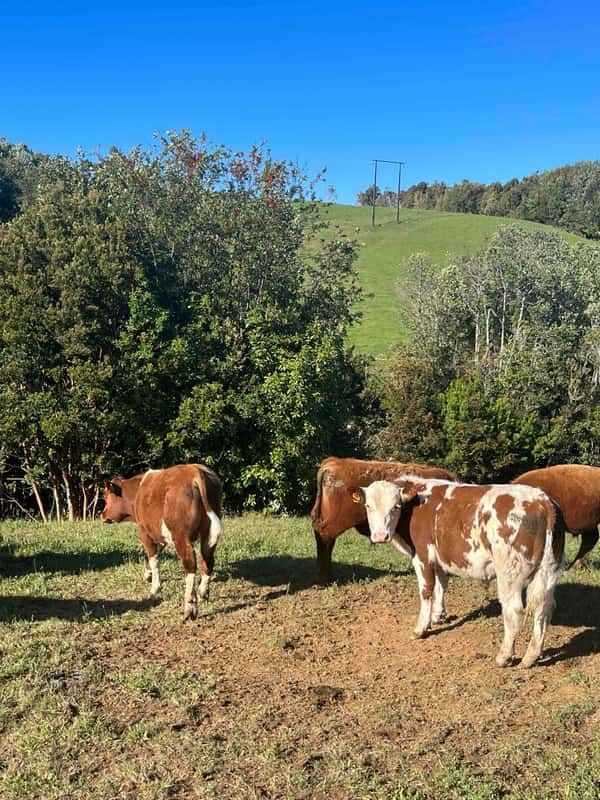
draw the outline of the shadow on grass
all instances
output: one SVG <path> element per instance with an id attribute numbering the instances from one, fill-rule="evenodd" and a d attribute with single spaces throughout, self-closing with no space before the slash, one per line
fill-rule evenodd
<path id="1" fill-rule="evenodd" d="M 38 572 L 71 575 L 75 575 L 90 571 L 100 571 L 122 565 L 137 555 L 129 551 L 116 549 L 94 553 L 86 550 L 80 553 L 60 553 L 49 551 L 43 551 L 31 556 L 19 556 L 14 554 L 13 550 L 10 546 L 0 545 L 0 578 L 19 577 Z M 140 548 L 140 563 L 142 552 Z"/>
<path id="2" fill-rule="evenodd" d="M 99 620 L 121 615 L 129 611 L 146 611 L 160 603 L 160 599 L 152 597 L 141 601 L 120 599 L 114 600 L 87 600 L 83 598 L 71 598 L 28 596 L 10 596 L 0 596 L 0 622 L 29 621 L 37 622 L 53 619 L 67 620 L 75 622 L 94 620 Z"/>
<path id="3" fill-rule="evenodd" d="M 316 558 L 306 558 L 283 555 L 274 555 L 248 559 L 242 559 L 233 563 L 227 571 L 228 577 L 246 580 L 260 586 L 278 586 L 289 583 L 289 592 L 291 593 L 308 589 L 318 585 Z M 337 562 L 334 567 L 334 584 L 343 585 L 358 581 L 379 579 L 391 575 L 408 575 L 411 570 L 397 569 L 391 571 L 357 564 L 349 564 Z"/>
<path id="4" fill-rule="evenodd" d="M 564 583 L 557 586 L 555 594 L 556 608 L 552 620 L 553 624 L 569 627 L 583 627 L 587 629 L 578 632 L 568 641 L 559 647 L 546 649 L 540 665 L 548 665 L 572 658 L 584 656 L 600 652 L 600 586 Z"/>

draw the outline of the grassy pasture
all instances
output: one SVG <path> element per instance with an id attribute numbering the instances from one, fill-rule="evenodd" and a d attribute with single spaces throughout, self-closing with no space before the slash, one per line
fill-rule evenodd
<path id="1" fill-rule="evenodd" d="M 374 355 L 385 354 L 391 346 L 403 340 L 405 335 L 401 313 L 402 305 L 398 290 L 402 282 L 404 260 L 413 253 L 425 252 L 430 254 L 434 263 L 441 268 L 449 263 L 452 256 L 473 254 L 482 249 L 501 225 L 518 225 L 527 229 L 558 230 L 541 224 L 528 221 L 478 215 L 405 209 L 401 210 L 400 224 L 396 224 L 396 209 L 377 208 L 375 227 L 371 227 L 371 209 L 367 207 L 332 205 L 323 210 L 323 216 L 331 226 L 328 236 L 341 233 L 359 242 L 359 255 L 356 266 L 364 292 L 368 295 L 359 305 L 364 317 L 350 334 L 350 342 L 359 352 Z M 564 238 L 571 243 L 584 240 L 571 233 L 559 231 Z"/>
<path id="2" fill-rule="evenodd" d="M 142 573 L 141 549 L 132 525 L 3 523 L 0 544 L 0 792 L 2 800 L 128 798 L 363 798 L 374 800 L 474 798 L 598 798 L 600 790 L 600 549 L 583 570 L 565 575 L 557 591 L 557 606 L 542 665 L 530 670 L 496 668 L 493 659 L 503 632 L 497 603 L 477 584 L 453 579 L 448 598 L 449 621 L 420 643 L 409 639 L 419 602 L 409 563 L 390 547 L 373 547 L 352 531 L 340 538 L 334 553 L 339 583 L 325 589 L 314 586 L 314 544 L 308 520 L 247 515 L 226 520 L 226 533 L 219 550 L 211 599 L 195 623 L 180 623 L 184 584 L 179 563 L 167 552 L 163 558 L 163 599 L 151 600 Z M 519 637 L 518 652 L 523 653 L 527 637 Z M 568 539 L 571 554 L 578 542 Z"/>

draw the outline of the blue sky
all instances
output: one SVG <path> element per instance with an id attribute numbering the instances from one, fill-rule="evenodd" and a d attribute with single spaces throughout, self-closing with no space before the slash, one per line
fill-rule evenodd
<path id="1" fill-rule="evenodd" d="M 266 140 L 276 157 L 297 161 L 312 173 L 327 165 L 327 183 L 335 186 L 338 202 L 354 202 L 356 193 L 371 182 L 373 157 L 406 161 L 402 185 L 439 179 L 451 184 L 465 177 L 484 182 L 501 181 L 584 159 L 600 159 L 600 3 L 588 1 L 382 2 L 369 10 L 365 2 L 208 2 L 204 3 L 60 2 L 32 2 L 2 8 L 0 44 L 0 136 L 44 152 L 74 155 L 78 146 L 88 150 L 151 144 L 154 131 L 188 128 L 236 150 Z M 381 174 L 380 186 L 396 186 L 392 168 Z"/>

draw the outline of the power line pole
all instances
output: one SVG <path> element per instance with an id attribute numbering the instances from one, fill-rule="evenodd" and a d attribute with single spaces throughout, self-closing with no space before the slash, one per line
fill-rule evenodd
<path id="1" fill-rule="evenodd" d="M 374 159 L 374 173 L 372 199 L 372 226 L 375 226 L 375 212 L 377 188 L 377 173 L 378 163 L 384 163 L 398 165 L 397 197 L 396 221 L 398 225 L 400 221 L 400 202 L 401 176 L 402 166 L 404 166 L 406 162 L 400 161 L 392 161 L 380 159 Z"/>

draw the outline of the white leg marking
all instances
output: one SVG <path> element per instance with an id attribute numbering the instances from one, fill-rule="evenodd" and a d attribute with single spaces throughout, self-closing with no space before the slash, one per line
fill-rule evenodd
<path id="1" fill-rule="evenodd" d="M 149 565 L 151 573 L 152 583 L 151 593 L 154 595 L 160 592 L 162 585 L 160 579 L 160 558 L 158 554 L 149 559 Z"/>
<path id="2" fill-rule="evenodd" d="M 188 573 L 185 577 L 185 598 L 186 602 L 193 602 L 195 598 L 196 594 L 196 573 Z"/>
<path id="3" fill-rule="evenodd" d="M 144 579 L 147 583 L 152 581 L 152 571 L 148 564 L 144 571 Z"/>
<path id="4" fill-rule="evenodd" d="M 199 590 L 199 594 L 202 599 L 208 600 L 211 576 L 210 575 L 202 574 L 200 582 Z"/>
<path id="5" fill-rule="evenodd" d="M 422 638 L 431 624 L 432 608 L 432 601 L 431 596 L 428 600 L 423 598 L 423 592 L 426 586 L 423 570 L 423 565 L 419 557 L 415 555 L 412 562 L 417 578 L 420 597 L 420 611 L 414 633 L 414 638 Z"/>
<path id="6" fill-rule="evenodd" d="M 189 618 L 195 619 L 197 616 L 197 606 L 196 583 L 196 573 L 189 573 L 185 575 L 184 615 L 183 618 L 185 620 Z"/>
<path id="7" fill-rule="evenodd" d="M 213 511 L 207 512 L 210 520 L 209 545 L 211 548 L 215 547 L 223 531 L 223 525 L 221 520 L 217 514 Z"/>
<path id="8" fill-rule="evenodd" d="M 448 583 L 448 576 L 441 568 L 437 567 L 435 573 L 435 583 L 433 597 L 433 609 L 432 622 L 437 623 L 445 619 L 446 615 L 444 596 Z"/>

